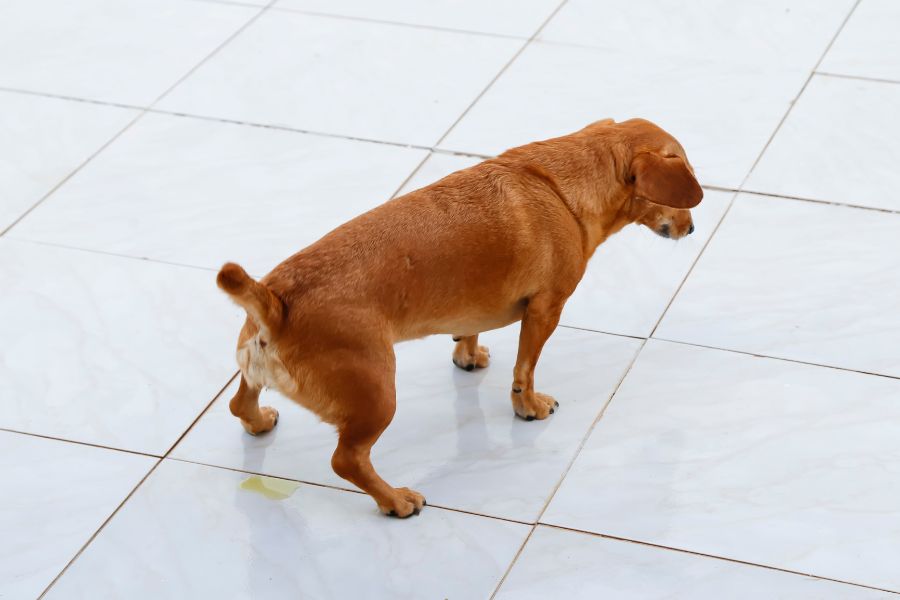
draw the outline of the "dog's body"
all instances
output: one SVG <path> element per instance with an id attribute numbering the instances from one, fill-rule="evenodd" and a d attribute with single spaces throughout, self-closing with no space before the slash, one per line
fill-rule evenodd
<path id="1" fill-rule="evenodd" d="M 640 222 L 667 237 L 679 238 L 693 231 L 689 210 L 703 197 L 679 142 L 648 121 L 634 120 L 618 124 L 603 120 L 571 135 L 517 148 L 378 207 L 345 224 L 279 265 L 258 283 L 235 264 L 224 265 L 218 276 L 218 285 L 249 313 L 238 343 L 238 361 L 242 374 L 239 391 L 231 402 L 231 410 L 253 435 L 270 430 L 278 419 L 274 409 L 257 406 L 262 387 L 273 387 L 339 428 L 339 442 L 331 463 L 338 474 L 372 495 L 383 512 L 403 517 L 420 511 L 425 498 L 408 488 L 392 488 L 376 474 L 369 459 L 369 450 L 393 418 L 395 407 L 393 343 L 443 332 L 458 339 L 452 360 L 465 370 L 487 366 L 488 350 L 477 345 L 477 334 L 522 320 L 520 342 L 511 395 L 515 412 L 524 419 L 545 419 L 558 405 L 551 397 L 533 391 L 533 371 L 544 343 L 556 327 L 563 306 L 581 278 L 597 245 L 629 223 Z"/>

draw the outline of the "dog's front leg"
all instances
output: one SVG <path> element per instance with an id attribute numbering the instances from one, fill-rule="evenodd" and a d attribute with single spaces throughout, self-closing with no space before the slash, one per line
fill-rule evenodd
<path id="1" fill-rule="evenodd" d="M 521 325 L 518 353 L 514 373 L 514 378 L 511 395 L 513 407 L 517 415 L 527 420 L 544 419 L 551 414 L 559 404 L 550 396 L 534 391 L 534 371 L 544 344 L 556 328 L 566 299 L 555 296 L 538 294 L 529 300 Z"/>

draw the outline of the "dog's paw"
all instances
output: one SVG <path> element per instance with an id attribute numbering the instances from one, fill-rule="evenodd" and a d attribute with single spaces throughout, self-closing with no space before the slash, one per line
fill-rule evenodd
<path id="1" fill-rule="evenodd" d="M 548 395 L 532 391 L 525 391 L 514 388 L 511 394 L 512 403 L 515 413 L 520 417 L 528 421 L 536 420 L 542 420 L 554 413 L 559 404 L 554 398 Z"/>
<path id="2" fill-rule="evenodd" d="M 260 407 L 260 418 L 254 423 L 250 423 L 242 419 L 241 424 L 248 433 L 255 436 L 272 430 L 278 422 L 279 414 L 277 410 L 271 407 Z"/>
<path id="3" fill-rule="evenodd" d="M 484 368 L 488 366 L 490 357 L 488 348 L 484 346 L 477 346 L 474 353 L 470 353 L 466 347 L 466 344 L 459 342 L 456 346 L 453 353 L 453 363 L 458 367 L 467 371 L 471 371 L 477 368 Z"/>
<path id="4" fill-rule="evenodd" d="M 380 510 L 386 515 L 401 518 L 407 518 L 414 515 L 418 515 L 426 504 L 426 500 L 422 494 L 404 487 L 394 489 L 395 494 L 389 505 L 379 505 Z"/>

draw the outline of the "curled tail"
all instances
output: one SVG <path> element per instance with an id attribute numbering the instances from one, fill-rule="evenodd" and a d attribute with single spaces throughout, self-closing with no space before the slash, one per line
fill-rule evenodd
<path id="1" fill-rule="evenodd" d="M 251 278 L 242 267 L 234 263 L 226 263 L 220 270 L 217 276 L 217 285 L 232 298 L 232 300 L 245 309 L 250 317 L 261 327 L 273 331 L 278 331 L 281 326 L 284 314 L 284 306 L 281 300 L 270 290 L 264 285 Z"/>

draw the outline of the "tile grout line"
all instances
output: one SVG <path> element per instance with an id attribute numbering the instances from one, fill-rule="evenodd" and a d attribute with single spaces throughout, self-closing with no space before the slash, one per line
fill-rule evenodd
<path id="1" fill-rule="evenodd" d="M 42 204 L 67 182 L 140 120 L 149 112 L 151 108 L 163 98 L 232 40 L 254 22 L 267 10 L 268 6 L 261 9 L 188 71 L 165 90 L 147 107 L 132 107 L 140 112 L 122 128 L 53 186 L 22 214 L 0 232 L 0 237 L 4 236 L 12 229 Z M 124 105 L 112 105 L 121 108 L 131 108 Z M 5 87 L 3 91 L 11 91 Z M 271 0 L 270 4 L 276 1 Z"/>
<path id="2" fill-rule="evenodd" d="M 837 73 L 816 70 L 815 74 L 821 76 L 851 80 L 872 82 L 877 83 L 896 84 L 900 84 L 900 80 L 891 79 L 849 74 Z"/>
<path id="3" fill-rule="evenodd" d="M 102 523 L 56 576 L 44 589 L 38 598 L 40 600 L 47 594 L 68 569 L 91 544 L 106 526 L 125 505 L 154 471 L 158 468 L 173 449 L 223 392 L 234 379 L 236 372 L 213 398 L 170 448 L 163 457 L 158 460 L 108 517 Z M 151 103 L 151 107 L 163 98 L 236 37 L 259 18 L 275 0 L 271 0 L 269 4 L 261 9 L 195 65 L 185 74 L 176 81 Z M 9 227 L 0 232 L 0 238 L 45 200 L 57 189 L 138 121 L 149 111 L 149 107 L 134 118 L 129 124 L 115 135 L 41 199 Z"/>
<path id="4" fill-rule="evenodd" d="M 706 250 L 727 218 L 739 195 L 742 191 L 748 180 L 788 118 L 810 82 L 814 76 L 816 71 L 852 16 L 861 1 L 856 0 L 836 30 L 833 36 L 810 71 L 807 78 L 781 118 L 739 185 L 737 191 L 730 201 L 710 236 L 705 242 L 661 314 L 651 332 L 649 337 L 653 337 L 692 273 L 701 259 Z"/>
<path id="5" fill-rule="evenodd" d="M 643 339 L 632 358 L 605 402 L 583 436 L 579 444 L 546 500 L 538 515 L 534 521 L 530 532 L 505 572 L 490 598 L 492 600 L 500 590 L 524 549 L 533 534 L 554 498 L 599 422 L 614 399 L 621 386 L 633 368 L 648 340 Z"/>
<path id="6" fill-rule="evenodd" d="M 59 579 L 61 578 L 68 569 L 81 555 L 106 526 L 115 516 L 137 491 L 146 480 L 159 466 L 164 459 L 158 458 L 154 464 L 118 505 L 106 518 L 101 524 L 99 528 L 94 532 L 62 569 L 44 589 L 36 600 L 42 600 Z"/>
<path id="7" fill-rule="evenodd" d="M 893 594 L 900 595 L 900 591 L 891 590 L 861 583 L 854 582 L 768 565 L 696 551 L 639 540 L 554 524 L 541 522 L 537 525 L 549 528 L 628 543 L 636 545 L 684 554 L 726 562 L 733 563 L 805 577 L 838 583 L 845 585 L 886 592 Z"/>
<path id="8" fill-rule="evenodd" d="M 4 427 L 0 427 L 0 431 L 8 433 L 33 437 L 53 441 L 90 447 L 100 449 L 126 453 L 151 458 L 161 459 L 162 455 L 105 445 L 79 440 L 70 439 L 61 437 L 18 430 Z"/>
<path id="9" fill-rule="evenodd" d="M 170 453 L 223 393 L 234 380 L 238 373 L 234 373 L 223 387 L 219 390 L 186 430 L 181 434 L 163 456 L 145 455 L 157 459 L 155 463 L 111 513 L 107 517 L 53 579 L 43 590 L 37 600 L 42 599 L 53 586 L 77 560 L 103 530 L 106 526 L 133 496 L 156 469 L 166 460 Z M 112 450 L 118 449 L 108 448 Z"/>

